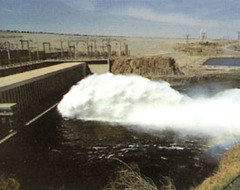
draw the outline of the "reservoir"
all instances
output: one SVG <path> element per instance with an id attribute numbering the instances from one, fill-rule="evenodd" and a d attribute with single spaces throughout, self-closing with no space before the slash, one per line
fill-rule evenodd
<path id="1" fill-rule="evenodd" d="M 240 58 L 211 58 L 207 60 L 204 64 L 205 65 L 220 66 L 240 66 Z"/>

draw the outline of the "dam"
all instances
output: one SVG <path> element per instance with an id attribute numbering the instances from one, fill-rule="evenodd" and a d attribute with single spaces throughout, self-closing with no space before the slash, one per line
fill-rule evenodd
<path id="1" fill-rule="evenodd" d="M 0 125 L 2 126 L 0 129 L 0 136 L 5 135 L 21 126 L 30 124 L 32 119 L 43 113 L 50 108 L 55 105 L 70 88 L 73 85 L 91 73 L 105 72 L 109 71 L 109 60 L 87 60 L 85 61 L 81 61 L 51 62 L 45 63 L 45 65 L 51 65 L 46 67 L 40 67 L 36 70 L 36 65 L 28 66 L 28 68 L 24 70 L 24 66 L 18 68 L 19 71 L 16 71 L 16 68 L 10 69 L 7 71 L 11 74 L 0 78 Z M 21 72 L 13 75 L 12 70 L 15 70 L 14 72 Z"/>
<path id="2" fill-rule="evenodd" d="M 185 104 L 179 104 L 178 100 L 183 96 L 172 89 L 164 82 L 156 82 L 134 76 L 116 76 L 109 73 L 104 75 L 93 75 L 81 81 L 87 83 L 84 88 L 78 86 L 81 90 L 76 100 L 83 100 L 82 95 L 91 89 L 93 93 L 88 93 L 89 102 L 84 101 L 82 105 L 75 101 L 65 104 L 79 116 L 81 112 L 93 118 L 91 114 L 96 113 L 93 121 L 71 119 L 67 120 L 63 119 L 55 109 L 51 109 L 59 100 L 54 100 L 57 96 L 61 97 L 61 92 L 55 91 L 60 85 L 53 89 L 53 94 L 42 98 L 31 105 L 31 100 L 28 109 L 24 109 L 19 119 L 25 119 L 28 111 L 32 117 L 24 123 L 24 130 L 17 130 L 19 134 L 0 146 L 2 148 L 0 161 L 2 170 L 8 174 L 13 172 L 19 179 L 22 189 L 102 189 L 107 182 L 108 178 L 113 176 L 113 171 L 121 166 L 114 159 L 120 159 L 127 163 L 136 162 L 143 174 L 158 183 L 160 175 L 172 177 L 177 188 L 187 189 L 192 185 L 192 181 L 198 183 L 212 172 L 216 166 L 214 162 L 207 163 L 202 155 L 208 145 L 206 139 L 188 135 L 184 138 L 178 137 L 180 131 L 176 129 L 186 129 L 182 132 L 187 132 L 187 128 L 203 131 L 207 122 L 201 120 L 210 118 L 208 113 L 215 113 L 214 106 L 205 106 L 212 108 L 206 113 L 204 109 L 198 109 L 198 102 L 185 100 Z M 80 66 L 80 74 L 84 74 L 100 71 L 96 62 L 79 61 L 58 63 L 58 65 L 70 66 L 63 69 L 63 73 L 69 70 L 69 74 L 56 79 L 54 83 L 63 83 L 62 79 L 67 80 L 67 76 L 72 77 L 75 70 Z M 10 116 L 11 113 L 18 114 L 18 102 L 6 102 L 2 107 Z M 119 124 L 113 126 L 111 123 L 96 121 L 99 112 L 105 121 L 114 118 L 118 119 Z M 32 113 L 37 110 L 43 113 L 50 109 L 48 113 L 31 123 L 35 117 Z M 174 131 L 165 130 L 162 118 L 167 122 L 171 121 Z M 50 81 L 52 74 L 43 73 L 50 76 L 42 85 L 51 90 Z M 134 128 L 130 125 L 123 125 L 127 119 L 134 124 Z M 205 117 L 197 117 L 202 115 L 193 110 L 202 110 Z M 12 96 L 7 93 L 0 97 L 8 98 Z M 217 129 L 211 128 L 214 132 L 220 131 L 218 122 Z M 202 126 L 192 124 L 196 119 Z M 52 72 L 56 74 L 61 73 L 61 69 Z M 102 66 L 106 68 L 110 67 L 107 62 Z M 72 101 L 75 97 L 70 96 L 66 99 Z M 40 109 L 46 102 L 47 108 Z M 145 127 L 134 131 L 138 126 Z M 81 109 L 72 109 L 76 105 Z M 155 130 L 146 130 L 153 126 Z M 190 121 L 182 124 L 182 117 L 184 121 Z M 71 85 L 64 90 L 68 91 Z M 205 101 L 216 100 L 212 98 Z M 24 92 L 20 92 L 24 98 Z"/>

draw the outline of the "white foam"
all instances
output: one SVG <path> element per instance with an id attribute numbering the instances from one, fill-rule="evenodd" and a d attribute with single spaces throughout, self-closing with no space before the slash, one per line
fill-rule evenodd
<path id="1" fill-rule="evenodd" d="M 110 73 L 99 75 L 93 75 L 86 78 L 73 87 L 63 98 L 57 108 L 64 118 L 102 121 L 122 123 L 131 126 L 135 129 L 154 130 L 160 130 L 168 128 L 178 131 L 184 131 L 184 133 L 205 134 L 214 136 L 235 135 L 240 135 L 240 89 L 235 89 L 225 90 L 211 97 L 191 98 L 171 88 L 167 82 L 161 81 L 157 82 L 135 75 L 114 75 Z"/>

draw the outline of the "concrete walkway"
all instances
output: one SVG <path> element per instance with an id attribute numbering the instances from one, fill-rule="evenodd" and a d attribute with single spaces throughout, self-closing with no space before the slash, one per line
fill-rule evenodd
<path id="1" fill-rule="evenodd" d="M 56 72 L 78 66 L 79 65 L 84 64 L 86 63 L 80 62 L 71 62 L 67 63 L 63 63 L 56 65 L 34 70 L 21 73 L 8 76 L 4 77 L 0 77 L 0 90 L 4 87 L 10 86 L 14 84 L 21 83 L 32 79 L 42 77 L 40 76 L 46 75 L 51 73 Z"/>
<path id="2" fill-rule="evenodd" d="M 90 69 L 92 73 L 98 74 L 102 74 L 108 72 L 109 72 L 109 64 L 88 64 L 88 66 Z"/>

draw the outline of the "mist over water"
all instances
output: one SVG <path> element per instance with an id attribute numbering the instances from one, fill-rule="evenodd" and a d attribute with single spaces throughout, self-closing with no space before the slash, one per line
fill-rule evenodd
<path id="1" fill-rule="evenodd" d="M 110 73 L 99 75 L 94 75 L 87 77 L 71 88 L 71 89 L 63 98 L 58 106 L 58 110 L 64 118 L 69 119 L 91 120 L 108 122 L 113 123 L 120 123 L 129 127 L 130 126 L 135 130 L 154 131 L 159 132 L 166 129 L 170 129 L 184 134 L 197 135 L 205 135 L 217 138 L 237 136 L 240 135 L 240 119 L 239 115 L 240 107 L 240 90 L 236 88 L 234 89 L 223 90 L 213 95 L 188 96 L 177 91 L 170 87 L 169 83 L 162 81 L 152 81 L 143 77 L 134 75 L 114 75 Z"/>

